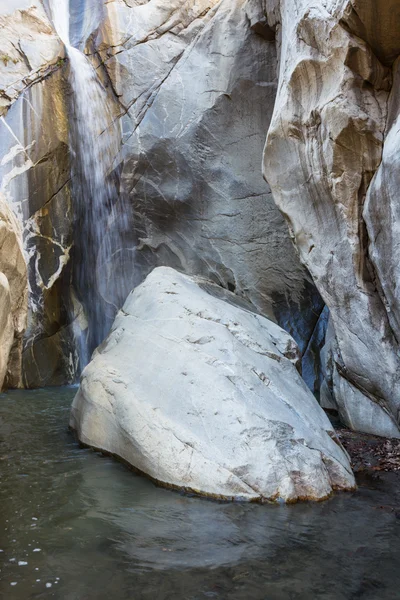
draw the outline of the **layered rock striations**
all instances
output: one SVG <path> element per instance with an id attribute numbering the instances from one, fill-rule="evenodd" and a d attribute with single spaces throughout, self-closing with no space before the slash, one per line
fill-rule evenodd
<path id="1" fill-rule="evenodd" d="M 290 501 L 327 498 L 334 489 L 353 489 L 355 484 L 347 456 L 338 441 L 329 421 L 297 371 L 300 353 L 293 339 L 276 324 L 237 305 L 237 297 L 228 292 L 225 301 L 220 298 L 221 288 L 198 278 L 191 278 L 168 268 L 156 268 L 129 297 L 116 319 L 109 336 L 95 353 L 82 375 L 81 385 L 73 404 L 70 423 L 83 443 L 116 455 L 161 484 L 217 498 L 259 501 L 270 500 Z"/>
<path id="2" fill-rule="evenodd" d="M 41 3 L 34 1 L 14 0 L 0 6 L 0 96 L 1 100 L 0 133 L 0 189 L 15 217 L 22 236 L 25 260 L 28 266 L 29 309 L 27 329 L 24 338 L 22 360 L 22 385 L 29 387 L 66 383 L 74 380 L 76 363 L 67 307 L 69 279 L 68 270 L 70 260 L 72 212 L 69 184 L 70 177 L 65 76 L 64 48 L 52 26 Z"/>
<path id="3" fill-rule="evenodd" d="M 398 187 L 395 163 L 397 151 L 397 92 L 392 80 L 397 78 L 397 61 L 392 64 L 399 52 L 400 19 L 395 17 L 400 8 L 397 2 L 366 3 L 358 0 L 317 3 L 310 0 L 281 0 L 264 4 L 269 26 L 275 28 L 279 46 L 279 81 L 274 113 L 268 134 L 264 158 L 264 174 L 272 189 L 275 201 L 287 220 L 292 237 L 303 263 L 309 270 L 330 311 L 336 339 L 331 349 L 331 368 L 328 384 L 343 417 L 348 425 L 362 431 L 399 437 L 400 373 L 398 337 L 396 236 Z"/>

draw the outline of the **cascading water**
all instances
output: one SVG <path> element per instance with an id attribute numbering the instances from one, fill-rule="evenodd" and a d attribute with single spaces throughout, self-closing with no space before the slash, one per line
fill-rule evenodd
<path id="1" fill-rule="evenodd" d="M 129 269 L 125 256 L 121 253 L 123 232 L 129 227 L 128 207 L 122 206 L 118 195 L 117 182 L 113 173 L 113 162 L 118 152 L 119 135 L 108 107 L 108 96 L 100 81 L 96 71 L 83 52 L 70 44 L 70 11 L 69 0 L 49 0 L 49 9 L 55 29 L 65 45 L 70 65 L 69 79 L 72 91 L 72 100 L 70 126 L 70 146 L 72 166 L 72 190 L 76 215 L 73 272 L 74 284 L 84 309 L 88 323 L 87 334 L 77 339 L 82 367 L 89 361 L 92 350 L 105 338 L 117 310 L 122 304 L 129 290 Z"/>

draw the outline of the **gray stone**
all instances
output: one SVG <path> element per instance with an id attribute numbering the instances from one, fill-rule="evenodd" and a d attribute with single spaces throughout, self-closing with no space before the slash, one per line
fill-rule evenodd
<path id="1" fill-rule="evenodd" d="M 207 278 L 234 292 L 259 313 L 270 316 L 292 333 L 304 353 L 324 304 L 306 270 L 302 268 L 288 236 L 286 226 L 261 175 L 260 159 L 274 104 L 276 89 L 276 52 L 273 34 L 259 2 L 228 2 L 183 0 L 142 2 L 117 0 L 102 5 L 91 0 L 71 1 L 71 40 L 88 51 L 109 94 L 110 108 L 122 130 L 123 144 L 115 162 L 114 180 L 120 181 L 121 206 L 130 201 L 133 211 L 132 225 L 126 228 L 124 241 L 113 250 L 110 264 L 99 264 L 97 299 L 106 320 L 112 320 L 117 303 L 106 275 L 128 267 L 132 275 L 125 292 L 140 283 L 155 265 L 167 265 Z M 23 229 L 25 255 L 29 268 L 29 321 L 24 343 L 23 366 L 25 386 L 72 382 L 78 365 L 71 332 L 84 322 L 75 311 L 72 287 L 74 280 L 73 216 L 70 180 L 67 71 L 65 51 L 41 5 L 17 0 L 0 7 L 0 22 L 4 31 L 0 47 L 5 59 L 0 64 L 1 121 L 0 126 L 0 184 Z"/>
<path id="2" fill-rule="evenodd" d="M 273 200 L 269 187 L 262 178 L 260 159 L 274 106 L 276 91 L 276 44 L 258 33 L 256 25 L 265 19 L 259 5 L 238 1 L 192 0 L 156 1 L 143 3 L 114 0 L 107 3 L 107 17 L 96 43 L 120 107 L 123 144 L 117 161 L 121 175 L 121 193 L 132 203 L 134 214 L 132 231 L 120 253 L 125 252 L 128 262 L 134 249 L 134 270 L 131 287 L 135 286 L 156 266 L 167 265 L 187 273 L 205 277 L 251 302 L 255 310 L 274 319 L 293 335 L 304 351 L 324 305 L 306 270 L 301 267 L 287 232 L 287 227 Z"/>
<path id="3" fill-rule="evenodd" d="M 83 443 L 116 455 L 161 484 L 218 498 L 254 500 L 277 500 L 324 499 L 335 489 L 353 489 L 355 484 L 347 456 L 341 447 L 329 421 L 295 368 L 301 355 L 294 340 L 272 321 L 221 300 L 203 289 L 203 281 L 163 267 L 155 269 L 129 297 L 118 315 L 108 338 L 98 349 L 82 374 L 81 385 L 73 404 L 70 423 Z"/>

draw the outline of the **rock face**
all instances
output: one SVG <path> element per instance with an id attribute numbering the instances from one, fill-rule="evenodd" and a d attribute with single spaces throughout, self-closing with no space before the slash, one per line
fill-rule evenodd
<path id="1" fill-rule="evenodd" d="M 70 191 L 69 140 L 66 100 L 68 96 L 65 79 L 64 47 L 54 31 L 41 4 L 35 1 L 13 0 L 0 6 L 0 189 L 15 216 L 22 235 L 24 252 L 29 272 L 29 314 L 27 330 L 24 337 L 22 361 L 22 374 L 23 386 L 30 387 L 68 383 L 75 379 L 76 360 L 72 337 L 71 313 L 69 306 L 70 255 L 72 243 L 72 211 Z"/>
<path id="2" fill-rule="evenodd" d="M 21 369 L 22 336 L 26 327 L 27 309 L 27 269 L 23 254 L 21 234 L 17 220 L 2 195 L 0 195 L 0 392 L 7 377 L 7 383 L 15 387 L 20 387 L 22 378 Z"/>
<path id="3" fill-rule="evenodd" d="M 93 360 L 83 372 L 80 389 L 73 403 L 71 423 L 83 443 L 113 453 L 162 484 L 221 498 L 254 500 L 281 499 L 288 501 L 325 498 L 335 489 L 351 489 L 355 485 L 348 459 L 337 440 L 329 421 L 296 370 L 300 355 L 293 339 L 272 321 L 238 307 L 234 294 L 226 293 L 227 302 L 220 299 L 220 288 L 203 280 L 190 278 L 169 268 L 156 268 L 129 297 L 116 319 L 110 335 L 94 355 Z"/>
<path id="4" fill-rule="evenodd" d="M 266 1 L 265 6 L 269 27 L 276 29 L 280 58 L 278 93 L 264 155 L 264 174 L 271 186 L 275 201 L 285 217 L 302 261 L 309 270 L 329 309 L 336 336 L 329 385 L 345 422 L 355 429 L 377 434 L 399 437 L 400 395 L 398 272 L 396 228 L 398 221 L 398 170 L 395 166 L 398 156 L 398 96 L 396 84 L 392 88 L 393 74 L 397 78 L 398 63 L 391 65 L 400 52 L 400 19 L 395 17 L 399 10 L 398 2 L 381 2 L 367 3 L 360 0 L 333 0 L 318 4 L 308 0 Z"/>
<path id="5" fill-rule="evenodd" d="M 63 51 L 61 44 L 46 16 L 42 5 L 34 0 L 9 0 L 0 4 L 0 115 L 4 113 L 19 96 L 23 92 L 29 87 L 51 73 Z"/>
<path id="6" fill-rule="evenodd" d="M 140 2 L 117 0 L 103 4 L 89 0 L 70 1 L 72 43 L 86 48 L 109 94 L 110 109 L 122 131 L 123 142 L 111 177 L 119 187 L 120 205 L 133 207 L 133 218 L 119 215 L 122 221 L 129 219 L 123 243 L 112 250 L 110 264 L 101 264 L 96 275 L 98 282 L 97 299 L 110 323 L 118 307 L 106 274 L 126 269 L 133 274 L 125 293 L 140 283 L 155 266 L 165 265 L 208 278 L 252 303 L 255 310 L 276 320 L 293 335 L 305 354 L 324 305 L 307 271 L 301 266 L 260 169 L 260 157 L 272 113 L 276 91 L 276 53 L 273 31 L 269 30 L 257 3 L 247 1 L 185 0 Z M 29 323 L 24 342 L 23 361 L 24 384 L 28 387 L 68 383 L 74 379 L 78 364 L 72 333 L 88 326 L 77 297 L 74 265 L 82 259 L 74 254 L 74 200 L 72 196 L 68 114 L 71 105 L 65 51 L 41 4 L 33 0 L 13 0 L 0 8 L 0 88 L 2 119 L 0 123 L 0 185 L 23 230 L 24 249 L 29 267 Z M 43 1 L 49 15 L 49 2 Z"/>
<path id="7" fill-rule="evenodd" d="M 111 113 L 123 138 L 109 177 L 117 191 L 109 206 L 129 206 L 133 213 L 113 215 L 125 223 L 124 239 L 113 246 L 108 265 L 97 260 L 97 297 L 110 323 L 118 307 L 108 275 L 134 263 L 128 289 L 138 286 L 154 267 L 165 265 L 211 281 L 250 304 L 251 309 L 274 320 L 295 338 L 303 358 L 303 376 L 317 397 L 322 384 L 324 404 L 338 408 L 345 422 L 353 429 L 400 438 L 400 341 L 398 164 L 399 154 L 400 6 L 398 0 L 327 0 L 317 3 L 312 0 L 114 0 L 103 3 L 90 0 L 71 0 L 71 41 L 87 51 L 109 95 Z M 45 12 L 49 1 L 13 0 L 0 4 L 0 190 L 14 216 L 13 229 L 21 237 L 28 270 L 29 303 L 28 322 L 22 349 L 22 383 L 28 387 L 68 383 L 75 379 L 78 363 L 72 332 L 88 329 L 74 289 L 74 266 L 81 260 L 80 251 L 74 252 L 74 205 L 71 188 L 68 68 L 64 49 Z M 21 385 L 20 355 L 22 330 L 11 323 L 9 282 L 1 287 L 4 346 L 1 371 L 5 370 L 10 344 L 16 363 L 14 385 Z M 258 168 L 267 132 L 264 160 L 264 181 Z M 329 310 L 330 339 L 324 342 Z M 303 266 L 290 242 L 287 225 Z"/>
<path id="8" fill-rule="evenodd" d="M 100 35 L 95 44 L 120 104 L 123 145 L 117 161 L 121 178 L 120 195 L 127 197 L 134 210 L 132 235 L 126 242 L 127 261 L 134 251 L 135 273 L 130 287 L 137 285 L 156 266 L 171 266 L 189 274 L 203 276 L 251 302 L 257 311 L 274 319 L 294 336 L 304 352 L 324 306 L 308 274 L 301 266 L 289 238 L 286 225 L 275 205 L 269 188 L 262 177 L 260 163 L 276 95 L 276 50 L 273 37 L 266 35 L 262 27 L 264 17 L 251 2 L 225 0 L 129 2 L 114 0 L 106 4 L 107 14 Z"/>

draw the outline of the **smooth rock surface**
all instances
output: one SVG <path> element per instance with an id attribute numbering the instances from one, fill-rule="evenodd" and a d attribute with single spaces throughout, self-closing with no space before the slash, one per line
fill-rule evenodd
<path id="1" fill-rule="evenodd" d="M 81 385 L 73 404 L 70 423 L 83 443 L 116 455 L 160 483 L 214 497 L 252 500 L 281 499 L 288 501 L 325 498 L 335 489 L 353 489 L 354 480 L 347 456 L 341 447 L 329 421 L 296 370 L 300 355 L 294 340 L 273 322 L 236 306 L 235 295 L 229 294 L 230 304 L 218 298 L 220 288 L 164 267 L 155 269 L 141 286 L 131 293 L 115 321 L 111 333 L 82 374 Z"/>
<path id="2" fill-rule="evenodd" d="M 356 0 L 329 0 L 321 4 L 310 0 L 268 0 L 265 4 L 269 27 L 276 27 L 279 44 L 279 82 L 274 114 L 268 134 L 264 158 L 264 174 L 271 187 L 276 202 L 286 219 L 303 264 L 308 268 L 330 312 L 337 339 L 333 368 L 344 382 L 334 386 L 337 403 L 346 422 L 359 430 L 387 436 L 387 420 L 391 421 L 391 433 L 400 438 L 400 371 L 397 302 L 398 279 L 395 207 L 398 203 L 397 169 L 394 162 L 397 149 L 395 108 L 391 107 L 389 123 L 388 103 L 393 77 L 391 66 L 395 54 L 399 52 L 400 21 L 386 11 L 393 3 L 374 2 L 369 3 Z M 394 125 L 384 140 L 387 123 Z M 377 15 L 383 14 L 384 20 L 380 24 Z M 371 402 L 375 404 L 371 419 Z M 360 18 L 355 22 L 357 10 Z"/>
<path id="3" fill-rule="evenodd" d="M 381 163 L 369 188 L 363 214 L 368 229 L 369 247 L 369 255 L 380 285 L 380 294 L 387 313 L 391 328 L 396 340 L 400 340 L 400 232 L 400 88 L 400 58 L 395 63 L 393 71 L 394 75 L 392 91 L 389 99 L 386 132 Z"/>
<path id="4" fill-rule="evenodd" d="M 251 302 L 257 311 L 274 319 L 294 337 L 304 353 L 323 307 L 323 303 L 306 270 L 302 268 L 290 240 L 284 220 L 275 205 L 269 187 L 262 178 L 260 162 L 276 96 L 276 50 L 273 36 L 266 35 L 263 29 L 265 18 L 258 4 L 236 0 L 186 0 L 139 2 L 112 0 L 106 4 L 107 16 L 95 43 L 120 106 L 123 143 L 117 161 L 121 179 L 120 192 L 132 204 L 134 213 L 131 236 L 115 255 L 117 261 L 124 252 L 129 262 L 133 252 L 135 268 L 130 289 L 142 281 L 155 266 L 171 266 L 189 274 L 203 276 Z"/>

